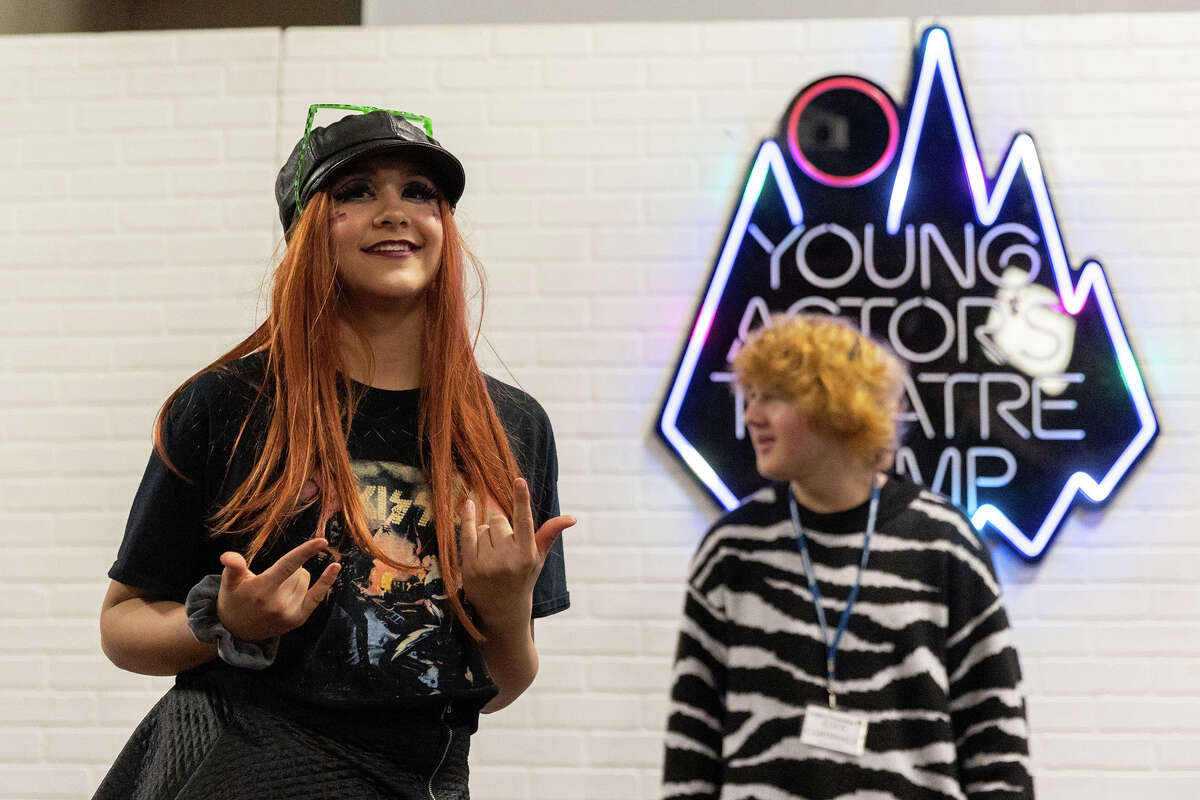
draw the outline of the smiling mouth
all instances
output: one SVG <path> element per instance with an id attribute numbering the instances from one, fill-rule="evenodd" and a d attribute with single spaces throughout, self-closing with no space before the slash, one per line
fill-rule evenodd
<path id="1" fill-rule="evenodd" d="M 388 241 L 380 242 L 362 250 L 363 252 L 371 254 L 390 255 L 401 255 L 414 253 L 420 250 L 420 246 L 406 240 L 390 240 Z"/>

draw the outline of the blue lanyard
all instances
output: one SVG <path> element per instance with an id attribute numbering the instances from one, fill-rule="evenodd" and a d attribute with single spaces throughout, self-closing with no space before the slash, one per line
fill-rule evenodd
<path id="1" fill-rule="evenodd" d="M 852 607 L 856 600 L 869 554 L 871 537 L 874 531 L 877 518 L 880 490 L 876 483 L 872 491 L 861 558 L 855 582 L 847 601 L 834 636 L 830 641 L 826 618 L 822 603 L 822 598 L 808 551 L 803 527 L 800 521 L 797 502 L 789 487 L 789 502 L 792 521 L 797 536 L 798 548 L 801 556 L 823 641 L 826 645 L 827 653 L 826 665 L 827 669 L 826 684 L 830 708 L 836 708 L 837 701 L 833 689 L 837 652 L 841 637 L 847 629 Z"/>

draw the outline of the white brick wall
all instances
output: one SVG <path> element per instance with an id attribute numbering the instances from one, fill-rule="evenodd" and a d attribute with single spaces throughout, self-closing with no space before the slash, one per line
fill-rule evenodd
<path id="1" fill-rule="evenodd" d="M 95 615 L 144 458 L 154 410 L 173 386 L 251 328 L 278 236 L 271 194 L 275 169 L 297 137 L 309 102 L 359 102 L 429 113 L 439 137 L 466 162 L 469 179 L 459 218 L 489 275 L 488 337 L 517 380 L 544 401 L 559 434 L 562 506 L 582 521 L 566 534 L 574 609 L 538 626 L 543 668 L 535 687 L 511 709 L 485 719 L 473 751 L 473 790 L 477 798 L 613 799 L 656 796 L 660 728 L 686 559 L 714 511 L 653 439 L 653 416 L 749 158 L 798 88 L 825 73 L 858 71 L 903 97 L 913 39 L 926 20 L 830 21 L 263 30 L 0 38 L 0 161 L 8 190 L 0 198 L 0 565 L 0 797 L 85 798 L 165 682 L 118 672 L 98 652 Z M 1034 568 L 997 549 L 1028 680 L 1039 791 L 1047 798 L 1200 797 L 1200 540 L 1196 539 L 1200 384 L 1200 274 L 1193 263 L 1200 150 L 1191 131 L 1200 121 L 1200 14 L 946 19 L 990 169 L 1015 130 L 1030 130 L 1038 141 L 1070 253 L 1104 261 L 1160 414 L 1164 433 L 1107 510 L 1075 514 L 1044 561 Z M 495 355 L 481 359 L 503 377 Z"/>

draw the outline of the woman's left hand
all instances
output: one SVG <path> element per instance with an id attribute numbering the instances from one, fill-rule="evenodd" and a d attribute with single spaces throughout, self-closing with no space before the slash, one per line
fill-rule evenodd
<path id="1" fill-rule="evenodd" d="M 574 516 L 557 516 L 547 521 L 535 533 L 528 486 L 524 479 L 518 478 L 514 484 L 514 516 L 511 523 L 498 508 L 490 509 L 486 524 L 476 525 L 476 506 L 471 499 L 466 500 L 461 509 L 460 545 L 463 584 L 467 597 L 480 616 L 485 635 L 502 633 L 520 628 L 527 630 L 531 619 L 533 588 L 550 548 L 561 533 L 576 523 Z"/>

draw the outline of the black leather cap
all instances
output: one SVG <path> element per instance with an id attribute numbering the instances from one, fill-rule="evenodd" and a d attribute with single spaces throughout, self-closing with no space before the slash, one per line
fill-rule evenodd
<path id="1" fill-rule="evenodd" d="M 326 127 L 315 127 L 311 130 L 300 166 L 300 196 L 302 205 L 337 171 L 359 157 L 387 152 L 394 152 L 427 168 L 435 185 L 451 205 L 456 205 L 465 188 L 465 171 L 457 158 L 421 129 L 402 117 L 382 110 L 361 114 L 351 114 Z M 295 186 L 297 166 L 305 140 L 301 139 L 296 145 L 277 177 L 275 193 L 283 228 L 286 232 L 296 216 Z"/>

